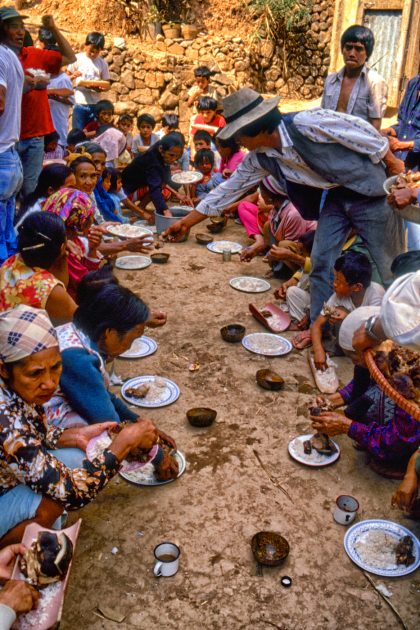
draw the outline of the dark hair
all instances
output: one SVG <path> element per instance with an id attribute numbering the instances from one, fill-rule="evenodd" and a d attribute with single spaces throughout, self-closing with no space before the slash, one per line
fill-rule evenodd
<path id="1" fill-rule="evenodd" d="M 122 179 L 122 175 L 120 171 L 118 169 L 114 168 L 105 168 L 103 173 L 102 178 L 106 177 L 110 177 L 110 187 L 109 192 L 114 193 L 116 193 L 116 186 L 118 181 Z"/>
<path id="2" fill-rule="evenodd" d="M 98 269 L 87 273 L 82 279 L 79 284 L 76 291 L 76 301 L 80 306 L 85 300 L 89 301 L 95 293 L 97 293 L 104 285 L 113 284 L 119 285 L 119 281 L 113 273 L 113 268 L 111 264 L 106 264 Z"/>
<path id="3" fill-rule="evenodd" d="M 73 317 L 74 324 L 94 342 L 98 342 L 104 332 L 108 329 L 115 330 L 121 338 L 135 327 L 146 322 L 149 316 L 149 310 L 146 304 L 130 290 L 117 284 L 111 278 L 107 281 L 102 281 L 92 295 L 92 283 L 89 297 L 84 300 L 84 294 L 87 298 L 86 286 L 82 291 L 82 300 Z M 94 281 L 91 276 L 90 283 Z"/>
<path id="4" fill-rule="evenodd" d="M 220 130 L 216 133 L 215 138 L 216 142 L 223 148 L 229 148 L 233 154 L 237 153 L 240 149 L 240 145 L 239 144 L 234 137 L 233 137 L 226 139 L 222 139 L 218 137 Z"/>
<path id="5" fill-rule="evenodd" d="M 101 153 L 105 155 L 106 157 L 106 152 L 102 147 L 102 146 L 97 143 L 93 142 L 88 142 L 84 144 L 80 147 L 80 148 L 91 155 L 95 154 L 96 153 Z"/>
<path id="6" fill-rule="evenodd" d="M 349 285 L 352 285 L 360 283 L 365 289 L 371 284 L 372 270 L 372 266 L 367 256 L 360 252 L 350 251 L 340 256 L 335 262 L 334 268 L 337 272 L 341 272 Z"/>
<path id="7" fill-rule="evenodd" d="M 118 120 L 119 124 L 121 122 L 130 122 L 130 124 L 133 124 L 133 116 L 127 113 L 124 113 L 119 116 Z"/>
<path id="8" fill-rule="evenodd" d="M 90 157 L 83 155 L 79 156 L 81 157 L 75 159 L 71 162 L 70 167 L 73 173 L 75 173 L 77 168 L 80 164 L 87 163 L 92 165 L 95 169 L 96 171 L 96 168 L 93 162 L 90 158 Z"/>
<path id="9" fill-rule="evenodd" d="M 25 201 L 23 213 L 36 202 L 39 198 L 48 196 L 48 189 L 52 188 L 54 192 L 64 185 L 65 180 L 71 175 L 72 171 L 70 167 L 66 165 L 57 163 L 53 163 L 47 165 L 42 169 L 38 179 L 37 185 L 34 191 L 28 195 Z"/>
<path id="10" fill-rule="evenodd" d="M 343 50 L 345 44 L 349 42 L 357 42 L 364 45 L 368 60 L 371 55 L 373 51 L 375 42 L 373 32 L 368 28 L 364 26 L 358 25 L 353 25 L 345 30 L 341 37 L 340 43 L 341 47 L 341 50 Z"/>
<path id="11" fill-rule="evenodd" d="M 41 27 L 38 32 L 38 38 L 44 45 L 46 50 L 50 50 L 59 51 L 59 49 L 55 36 L 51 30 L 45 27 Z"/>
<path id="12" fill-rule="evenodd" d="M 184 148 L 185 144 L 185 139 L 182 133 L 173 131 L 167 134 L 153 146 L 157 147 L 161 147 L 163 151 L 167 151 L 174 147 L 180 147 Z"/>
<path id="13" fill-rule="evenodd" d="M 212 142 L 212 138 L 211 136 L 207 131 L 203 130 L 199 130 L 194 134 L 193 138 L 193 142 L 200 140 L 205 141 L 210 147 Z"/>
<path id="14" fill-rule="evenodd" d="M 175 114 L 165 114 L 162 118 L 161 123 L 163 128 L 164 127 L 169 127 L 169 129 L 171 129 L 176 130 L 179 126 L 179 117 Z"/>
<path id="15" fill-rule="evenodd" d="M 114 114 L 114 106 L 112 102 L 108 100 L 104 99 L 97 102 L 94 107 L 95 107 L 95 115 L 98 116 L 100 112 L 105 111 L 110 111 Z"/>
<path id="16" fill-rule="evenodd" d="M 67 136 L 67 144 L 73 144 L 75 145 L 80 143 L 86 140 L 86 136 L 83 130 L 75 128 L 74 128 L 72 129 L 71 129 Z"/>
<path id="17" fill-rule="evenodd" d="M 270 189 L 264 182 L 264 180 L 262 180 L 259 185 L 260 189 L 263 193 L 266 192 L 270 199 L 275 200 L 280 200 L 282 203 L 284 199 L 288 197 L 286 192 L 277 192 Z"/>
<path id="18" fill-rule="evenodd" d="M 212 71 L 206 66 L 200 66 L 194 69 L 194 76 L 197 78 L 201 77 L 206 78 L 208 79 L 216 73 Z"/>
<path id="19" fill-rule="evenodd" d="M 277 128 L 281 121 L 281 115 L 278 109 L 276 108 L 271 111 L 251 124 L 247 125 L 240 129 L 236 136 L 244 135 L 250 137 L 254 137 L 263 132 L 268 133 L 273 133 L 276 128 Z"/>
<path id="20" fill-rule="evenodd" d="M 34 46 L 34 42 L 32 37 L 30 33 L 26 28 L 24 32 L 23 47 L 30 47 Z"/>
<path id="21" fill-rule="evenodd" d="M 141 123 L 146 123 L 146 124 L 151 126 L 153 130 L 156 125 L 156 121 L 154 117 L 152 115 L 145 113 L 146 114 L 141 114 L 137 119 L 137 127 L 140 128 Z"/>
<path id="22" fill-rule="evenodd" d="M 196 154 L 194 160 L 194 166 L 197 167 L 201 166 L 204 162 L 205 160 L 211 163 L 212 167 L 214 166 L 214 160 L 215 156 L 213 151 L 209 149 L 200 149 Z"/>
<path id="23" fill-rule="evenodd" d="M 405 274 L 415 272 L 420 269 L 420 250 L 413 250 L 406 252 L 399 255 L 392 261 L 391 267 L 391 271 L 396 279 L 397 278 Z"/>
<path id="24" fill-rule="evenodd" d="M 92 32 L 87 35 L 85 42 L 85 45 L 92 45 L 98 48 L 99 49 L 103 49 L 105 45 L 105 39 L 103 34 L 99 32 Z"/>
<path id="25" fill-rule="evenodd" d="M 314 241 L 316 230 L 310 230 L 299 237 L 298 241 L 303 245 L 307 253 L 311 253 Z"/>
<path id="26" fill-rule="evenodd" d="M 55 131 L 52 132 L 44 136 L 44 149 L 46 149 L 47 145 L 52 142 L 57 141 L 58 143 L 59 138 L 59 134 Z"/>
<path id="27" fill-rule="evenodd" d="M 66 231 L 64 221 L 57 215 L 45 212 L 33 212 L 26 217 L 18 229 L 18 250 L 25 264 L 30 267 L 39 267 L 43 269 L 49 269 L 59 256 L 62 245 L 66 242 Z"/>
<path id="28" fill-rule="evenodd" d="M 198 111 L 207 110 L 215 111 L 216 113 L 217 107 L 217 103 L 216 99 L 213 98 L 208 96 L 202 96 L 198 98 L 197 109 Z"/>

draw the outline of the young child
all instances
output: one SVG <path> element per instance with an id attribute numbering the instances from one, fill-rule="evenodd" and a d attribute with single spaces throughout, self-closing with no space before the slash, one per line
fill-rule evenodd
<path id="1" fill-rule="evenodd" d="M 337 259 L 334 265 L 334 279 L 333 283 L 334 293 L 325 304 L 323 309 L 311 327 L 311 336 L 314 352 L 314 359 L 317 369 L 323 370 L 327 367 L 326 362 L 326 353 L 322 341 L 323 329 L 327 323 L 340 324 L 350 312 L 361 306 L 380 306 L 385 292 L 383 287 L 375 282 L 371 282 L 372 268 L 368 258 L 365 254 L 356 252 L 348 252 Z"/>
<path id="2" fill-rule="evenodd" d="M 196 154 L 194 162 L 194 167 L 203 174 L 203 178 L 195 187 L 195 198 L 192 200 L 196 203 L 205 197 L 208 193 L 219 185 L 223 180 L 221 173 L 213 172 L 214 162 L 214 153 L 208 149 L 200 149 Z"/>
<path id="3" fill-rule="evenodd" d="M 56 160 L 64 160 L 64 151 L 63 147 L 59 145 L 59 134 L 55 131 L 44 136 L 44 162 Z"/>
<path id="4" fill-rule="evenodd" d="M 207 66 L 200 66 L 194 69 L 194 84 L 189 91 L 187 103 L 188 107 L 194 107 L 194 114 L 196 114 L 196 107 L 200 96 L 209 96 L 215 99 L 218 103 L 218 109 L 222 109 L 219 105 L 220 98 L 216 87 L 210 84 L 210 79 L 215 73 L 210 70 Z"/>
<path id="5" fill-rule="evenodd" d="M 133 136 L 132 131 L 134 122 L 133 117 L 129 114 L 123 114 L 118 117 L 117 127 L 124 135 L 126 139 L 126 149 L 131 155 L 132 151 Z"/>
<path id="6" fill-rule="evenodd" d="M 179 117 L 175 114 L 166 114 L 162 116 L 161 124 L 161 128 L 156 134 L 160 139 L 172 131 L 179 131 Z"/>
<path id="7" fill-rule="evenodd" d="M 219 139 L 216 134 L 215 141 L 217 150 L 221 157 L 220 171 L 225 179 L 229 178 L 246 156 L 246 153 L 240 149 L 240 146 L 233 137 L 225 140 Z"/>
<path id="8" fill-rule="evenodd" d="M 137 119 L 137 126 L 139 134 L 133 138 L 132 147 L 132 152 L 134 156 L 136 156 L 146 151 L 154 144 L 160 140 L 157 134 L 153 133 L 156 123 L 154 117 L 148 114 L 141 114 Z"/>
<path id="9" fill-rule="evenodd" d="M 217 113 L 217 101 L 209 96 L 201 96 L 198 100 L 197 107 L 198 113 L 193 120 L 191 134 L 193 137 L 200 128 L 206 131 L 212 136 L 221 128 L 227 125 L 223 116 Z"/>
<path id="10" fill-rule="evenodd" d="M 84 143 L 87 139 L 85 134 L 82 130 L 78 129 L 71 129 L 67 136 L 67 152 L 70 154 L 75 152 L 79 145 Z"/>
<path id="11" fill-rule="evenodd" d="M 130 219 L 122 214 L 121 205 L 122 178 L 121 172 L 114 168 L 106 168 L 103 173 L 102 178 L 102 185 L 114 202 L 116 213 L 123 223 L 128 223 Z M 125 195 L 123 192 L 122 197 L 123 199 Z"/>
<path id="12" fill-rule="evenodd" d="M 214 154 L 214 167 L 215 171 L 220 171 L 221 162 L 221 158 L 220 154 L 216 151 L 214 149 L 211 135 L 207 131 L 203 130 L 198 130 L 192 139 L 193 147 L 194 151 L 193 151 L 192 155 L 195 155 L 199 150 L 204 149 L 212 150 Z M 193 165 L 194 161 L 191 157 L 191 164 Z"/>
<path id="13" fill-rule="evenodd" d="M 87 138 L 93 138 L 101 135 L 108 129 L 113 126 L 114 106 L 112 102 L 104 99 L 98 102 L 95 106 L 95 119 L 87 124 L 83 130 Z"/>

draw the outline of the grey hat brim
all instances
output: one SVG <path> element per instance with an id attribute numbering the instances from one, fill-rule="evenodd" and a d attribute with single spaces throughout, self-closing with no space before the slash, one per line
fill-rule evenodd
<path id="1" fill-rule="evenodd" d="M 275 109 L 276 109 L 281 98 L 280 95 L 266 100 L 265 100 L 257 105 L 254 109 L 244 114 L 234 121 L 230 122 L 218 132 L 217 137 L 223 140 L 227 140 L 234 136 L 239 131 L 243 128 L 253 123 Z"/>

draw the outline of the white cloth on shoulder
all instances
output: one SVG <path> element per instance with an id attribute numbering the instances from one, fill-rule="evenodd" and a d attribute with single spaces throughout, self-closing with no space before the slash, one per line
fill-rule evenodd
<path id="1" fill-rule="evenodd" d="M 395 280 L 386 292 L 382 302 L 380 314 L 382 327 L 386 335 L 395 342 L 403 346 L 407 346 L 416 351 L 420 351 L 420 270 L 415 272 L 406 274 Z"/>

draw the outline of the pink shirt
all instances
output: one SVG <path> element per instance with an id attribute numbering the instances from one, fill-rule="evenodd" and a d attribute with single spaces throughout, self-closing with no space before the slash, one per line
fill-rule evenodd
<path id="1" fill-rule="evenodd" d="M 281 208 L 272 210 L 270 214 L 270 227 L 273 235 L 278 243 L 283 240 L 297 241 L 302 235 L 311 230 L 315 230 L 318 222 L 305 220 L 292 203 L 286 201 Z"/>
<path id="2" fill-rule="evenodd" d="M 220 171 L 222 174 L 225 169 L 231 170 L 229 171 L 234 172 L 247 154 L 243 151 L 239 151 L 230 156 L 229 160 L 221 160 Z"/>

